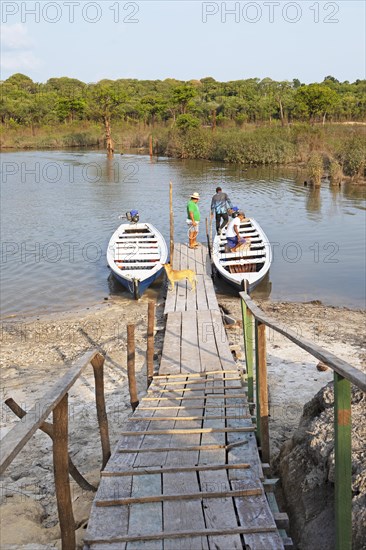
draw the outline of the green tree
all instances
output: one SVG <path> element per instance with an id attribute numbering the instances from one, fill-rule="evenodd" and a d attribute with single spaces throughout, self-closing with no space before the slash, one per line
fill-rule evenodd
<path id="1" fill-rule="evenodd" d="M 322 118 L 324 124 L 325 122 L 327 114 L 331 114 L 334 110 L 338 101 L 338 96 L 336 92 L 328 86 L 320 84 L 309 84 L 311 85 L 302 86 L 296 90 L 295 98 L 297 111 L 298 115 L 307 117 L 312 123 L 318 118 Z"/>
<path id="2" fill-rule="evenodd" d="M 111 121 L 118 113 L 118 109 L 126 100 L 126 92 L 119 86 L 114 86 L 108 81 L 103 81 L 91 86 L 88 104 L 89 114 L 92 119 L 103 122 L 105 129 L 105 140 L 108 155 L 113 155 L 114 149 L 111 133 Z"/>

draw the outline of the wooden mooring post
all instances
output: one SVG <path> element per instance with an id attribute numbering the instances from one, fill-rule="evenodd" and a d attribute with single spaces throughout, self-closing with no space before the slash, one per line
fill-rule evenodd
<path id="1" fill-rule="evenodd" d="M 150 159 L 152 158 L 153 154 L 153 138 L 151 134 L 150 133 L 149 140 L 149 153 Z"/>
<path id="2" fill-rule="evenodd" d="M 352 445 L 351 422 L 351 386 L 349 381 L 334 371 L 334 408 L 335 450 L 335 514 L 336 536 L 336 550 L 351 550 L 352 544 Z"/>
<path id="3" fill-rule="evenodd" d="M 135 325 L 130 323 L 127 327 L 127 365 L 128 379 L 130 398 L 130 403 L 133 412 L 139 404 L 137 389 L 136 381 L 135 366 Z"/>
<path id="4" fill-rule="evenodd" d="M 72 507 L 71 493 L 69 481 L 68 442 L 68 395 L 67 393 L 53 410 L 53 427 L 54 431 L 53 450 L 53 457 L 55 486 L 59 519 L 61 532 L 62 550 L 75 550 L 76 546 L 75 529 L 75 522 Z"/>
<path id="5" fill-rule="evenodd" d="M 147 338 L 147 352 L 146 356 L 147 370 L 147 388 L 149 387 L 153 379 L 154 363 L 154 332 L 155 310 L 155 304 L 153 301 L 149 301 L 148 306 L 148 315 Z"/>

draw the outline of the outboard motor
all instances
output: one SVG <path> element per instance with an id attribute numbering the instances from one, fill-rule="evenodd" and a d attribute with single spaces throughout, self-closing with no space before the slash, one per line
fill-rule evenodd
<path id="1" fill-rule="evenodd" d="M 137 210 L 133 210 L 131 211 L 126 213 L 126 217 L 129 222 L 136 223 L 139 221 L 139 215 Z"/>

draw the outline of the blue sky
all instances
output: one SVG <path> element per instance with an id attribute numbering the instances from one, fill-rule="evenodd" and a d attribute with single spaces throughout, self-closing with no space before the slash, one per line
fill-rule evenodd
<path id="1" fill-rule="evenodd" d="M 17 71 L 26 74 L 39 83 L 52 77 L 69 76 L 88 82 L 95 82 L 103 78 L 165 79 L 170 77 L 182 80 L 197 79 L 207 76 L 223 81 L 255 77 L 282 80 L 298 78 L 304 83 L 322 81 L 325 76 L 332 75 L 342 81 L 365 78 L 365 1 L 342 0 L 336 2 L 296 1 L 264 1 L 222 2 L 137 0 L 132 2 L 115 0 L 93 1 L 76 0 L 12 1 L 3 0 L 1 4 L 1 78 L 5 79 Z"/>

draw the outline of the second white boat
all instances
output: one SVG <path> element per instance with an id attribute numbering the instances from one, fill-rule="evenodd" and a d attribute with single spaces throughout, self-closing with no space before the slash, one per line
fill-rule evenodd
<path id="1" fill-rule="evenodd" d="M 243 289 L 243 281 L 247 279 L 248 285 L 248 292 L 250 292 L 256 287 L 269 271 L 272 259 L 272 253 L 269 241 L 261 227 L 254 219 L 250 218 L 240 224 L 239 232 L 241 236 L 250 238 L 250 248 L 233 252 L 228 252 L 225 247 L 226 243 L 226 229 L 223 229 L 221 235 L 216 235 L 213 244 L 212 259 L 218 273 L 232 285 L 241 290 Z"/>

